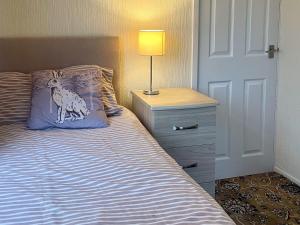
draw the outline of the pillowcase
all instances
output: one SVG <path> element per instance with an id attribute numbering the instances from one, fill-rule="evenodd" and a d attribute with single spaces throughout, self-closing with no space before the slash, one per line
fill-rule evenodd
<path id="1" fill-rule="evenodd" d="M 102 83 L 103 81 L 102 90 L 102 101 L 104 105 L 104 109 L 105 109 L 107 115 L 110 116 L 116 115 L 120 115 L 121 111 L 122 111 L 122 107 L 118 105 L 116 98 L 115 93 L 113 86 L 113 70 L 109 68 L 107 68 L 101 67 L 102 73 Z"/>
<path id="2" fill-rule="evenodd" d="M 97 66 L 99 65 L 81 65 L 77 66 L 73 66 L 65 69 L 68 70 L 87 70 L 91 69 L 92 70 L 96 69 L 102 71 L 102 75 L 101 84 L 102 82 L 101 90 L 102 96 L 101 94 L 101 99 L 103 103 L 105 112 L 106 112 L 107 116 L 120 115 L 121 111 L 122 111 L 122 107 L 118 105 L 116 98 L 115 93 L 113 86 L 113 69 Z"/>
<path id="3" fill-rule="evenodd" d="M 30 74 L 27 74 L 15 72 L 5 72 L 0 74 L 0 125 L 21 122 L 25 122 L 27 119 L 30 111 L 31 97 L 31 78 Z"/>
<path id="4" fill-rule="evenodd" d="M 28 127 L 31 129 L 44 129 L 53 127 L 64 128 L 100 128 L 108 126 L 108 122 L 101 99 L 101 82 L 102 74 L 100 68 L 86 69 L 66 68 L 58 71 L 52 70 L 48 70 L 33 72 L 32 75 L 32 82 L 33 86 L 32 93 L 32 99 L 31 112 L 28 121 Z"/>

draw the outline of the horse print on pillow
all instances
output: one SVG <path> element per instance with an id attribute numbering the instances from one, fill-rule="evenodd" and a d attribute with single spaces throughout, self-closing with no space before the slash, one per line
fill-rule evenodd
<path id="1" fill-rule="evenodd" d="M 60 70 L 45 70 L 32 73 L 33 90 L 32 91 L 32 101 L 31 114 L 28 120 L 28 127 L 31 129 L 44 129 L 52 127 L 67 128 L 93 128 L 106 127 L 108 122 L 101 99 L 101 81 L 102 71 L 96 68 L 92 69 L 71 69 L 67 68 Z"/>

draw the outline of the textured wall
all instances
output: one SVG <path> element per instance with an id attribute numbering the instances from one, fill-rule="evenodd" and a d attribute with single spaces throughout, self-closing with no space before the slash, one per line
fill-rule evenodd
<path id="1" fill-rule="evenodd" d="M 300 56 L 299 58 L 300 47 L 299 43 L 300 37 L 299 23 L 300 19 L 300 0 L 283 0 L 281 8 L 280 45 L 281 51 L 279 55 L 279 70 L 278 93 L 277 116 L 277 127 L 276 150 L 276 156 L 275 169 L 289 177 L 295 181 L 300 185 L 300 116 Z"/>
<path id="2" fill-rule="evenodd" d="M 192 15 L 192 0 L 0 0 L 0 37 L 34 37 L 57 36 L 86 36 L 109 35 L 120 37 L 121 51 L 121 104 L 130 105 L 129 91 L 133 89 L 142 89 L 148 87 L 148 81 L 149 61 L 148 57 L 138 55 L 137 50 L 137 35 L 139 29 L 166 29 L 166 55 L 162 57 L 155 57 L 153 70 L 154 76 L 154 85 L 157 87 L 186 87 L 190 86 L 191 73 L 191 49 Z"/>

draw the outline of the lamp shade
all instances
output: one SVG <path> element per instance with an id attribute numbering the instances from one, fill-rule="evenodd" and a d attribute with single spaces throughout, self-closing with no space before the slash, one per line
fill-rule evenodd
<path id="1" fill-rule="evenodd" d="M 139 33 L 139 51 L 140 55 L 155 56 L 160 56 L 165 54 L 165 31 L 163 30 L 140 30 Z"/>

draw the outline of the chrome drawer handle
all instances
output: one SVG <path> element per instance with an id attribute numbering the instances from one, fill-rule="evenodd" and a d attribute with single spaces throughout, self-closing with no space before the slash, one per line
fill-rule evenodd
<path id="1" fill-rule="evenodd" d="M 183 169 L 192 168 L 198 167 L 198 163 L 193 163 L 191 164 L 186 166 L 182 166 Z"/>
<path id="2" fill-rule="evenodd" d="M 183 127 L 181 126 L 175 126 L 174 124 L 173 129 L 174 131 L 179 130 L 195 129 L 197 129 L 199 125 L 197 124 L 195 125 Z"/>

